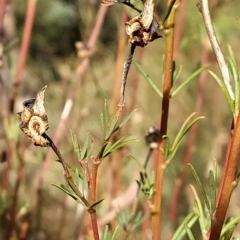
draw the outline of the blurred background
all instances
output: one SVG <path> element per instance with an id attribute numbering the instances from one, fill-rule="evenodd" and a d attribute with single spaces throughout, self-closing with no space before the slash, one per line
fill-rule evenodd
<path id="1" fill-rule="evenodd" d="M 112 117 L 117 109 L 123 64 L 127 56 L 130 45 L 127 40 L 124 23 L 138 13 L 124 4 L 117 4 L 107 9 L 106 13 L 99 11 L 101 3 L 97 0 L 87 0 L 71 1 L 65 0 L 37 1 L 27 57 L 22 73 L 18 82 L 16 75 L 18 67 L 28 6 L 31 1 L 16 0 L 6 2 L 1 35 L 0 98 L 0 184 L 0 238 L 4 240 L 7 232 L 12 231 L 13 239 L 92 239 L 85 237 L 89 230 L 89 218 L 84 209 L 51 184 L 64 184 L 63 171 L 51 149 L 36 147 L 27 139 L 18 127 L 19 119 L 15 113 L 22 110 L 22 102 L 35 96 L 42 87 L 48 86 L 45 96 L 45 105 L 49 120 L 48 135 L 52 137 L 67 162 L 77 166 L 77 160 L 74 153 L 69 128 L 76 134 L 81 145 L 88 132 L 93 141 L 93 157 L 97 154 L 103 138 L 100 123 L 100 115 L 106 98 Z M 193 140 L 189 142 L 190 133 L 186 136 L 177 153 L 166 172 L 163 192 L 162 233 L 165 239 L 171 239 L 171 235 L 182 220 L 192 208 L 193 197 L 189 190 L 188 184 L 195 184 L 191 172 L 187 169 L 181 189 L 176 215 L 171 215 L 171 203 L 176 180 L 181 172 L 184 160 L 190 152 L 190 160 L 204 182 L 215 160 L 218 166 L 218 173 L 220 177 L 230 132 L 232 119 L 230 110 L 219 86 L 209 73 L 197 77 L 175 97 L 171 99 L 168 136 L 172 142 L 179 129 L 188 116 L 194 112 L 205 117 L 197 126 Z M 104 220 L 110 211 L 114 199 L 126 192 L 138 176 L 139 168 L 137 163 L 127 156 L 132 155 L 143 164 L 149 151 L 144 139 L 150 126 L 160 127 L 161 99 L 146 81 L 133 64 L 130 70 L 127 84 L 124 116 L 134 109 L 138 109 L 122 132 L 131 134 L 140 141 L 122 149 L 105 160 L 100 165 L 98 184 L 98 198 L 105 198 L 98 210 L 98 215 L 105 226 L 109 221 L 113 229 L 117 224 L 117 217 Z M 178 8 L 175 30 L 174 56 L 176 72 L 181 69 L 179 76 L 173 88 L 178 86 L 200 67 L 207 66 L 220 76 L 215 56 L 207 39 L 202 17 L 196 6 L 196 1 L 183 0 Z M 237 63 L 240 64 L 239 45 L 240 34 L 239 1 L 211 0 L 209 2 L 213 23 L 224 54 L 229 57 L 228 46 L 233 49 Z M 164 74 L 163 67 L 165 48 L 164 36 L 143 48 L 137 48 L 133 59 L 138 62 L 157 86 L 161 89 Z M 229 210 L 229 215 L 234 216 L 239 212 L 239 188 L 236 188 Z M 166 1 L 157 1 L 155 10 L 162 20 L 167 12 Z M 147 228 L 146 238 L 141 237 L 141 224 L 129 237 L 129 239 L 151 239 L 150 227 Z M 91 41 L 95 28 L 101 14 L 103 22 L 94 44 Z M 138 208 L 144 212 L 146 205 L 146 199 L 140 192 Z M 137 8 L 142 9 L 142 1 L 131 1 Z M 124 239 L 124 230 L 121 228 L 117 239 Z M 12 107 L 11 100 L 17 85 L 17 94 Z M 154 162 L 153 157 L 148 166 L 150 172 Z M 72 108 L 66 105 L 67 99 L 73 103 Z M 14 224 L 9 222 L 15 214 Z"/>

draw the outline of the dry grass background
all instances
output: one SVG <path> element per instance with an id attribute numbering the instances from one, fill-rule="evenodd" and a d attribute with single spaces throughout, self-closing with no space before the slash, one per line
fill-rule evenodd
<path id="1" fill-rule="evenodd" d="M 38 1 L 28 57 L 21 83 L 18 99 L 19 103 L 34 96 L 38 90 L 47 84 L 46 101 L 46 108 L 49 118 L 49 135 L 53 136 L 72 83 L 77 79 L 77 68 L 82 60 L 77 56 L 74 44 L 77 41 L 87 41 L 92 31 L 99 5 L 99 1 L 65 1 Z M 64 125 L 62 137 L 58 146 L 67 161 L 74 163 L 74 157 L 69 130 L 70 128 L 77 136 L 81 144 L 88 132 L 94 139 L 95 154 L 102 140 L 99 115 L 105 99 L 111 102 L 112 84 L 115 77 L 115 71 L 121 14 L 126 9 L 131 16 L 132 12 L 121 4 L 110 8 L 107 15 L 88 68 L 82 80 L 82 85 L 78 91 L 68 122 Z M 218 162 L 220 176 L 231 123 L 231 115 L 223 95 L 216 82 L 208 74 L 204 90 L 202 115 L 206 117 L 199 125 L 197 137 L 194 146 L 194 152 L 191 161 L 203 179 L 207 177 L 207 171 L 213 166 L 213 158 Z M 44 179 L 44 189 L 41 201 L 41 212 L 34 212 L 32 218 L 32 227 L 29 239 L 77 239 L 79 232 L 86 216 L 78 208 L 75 202 L 53 187 L 50 183 L 64 183 L 61 166 L 53 160 Z M 128 153 L 143 162 L 148 150 L 143 139 L 150 126 L 159 126 L 161 100 L 150 86 L 141 77 L 137 91 L 133 91 L 134 80 L 136 70 L 133 64 L 130 71 L 126 94 L 126 107 L 136 93 L 136 105 L 137 111 L 131 121 L 130 133 L 140 141 L 130 146 L 123 158 L 111 160 L 119 162 L 120 182 L 117 194 L 121 194 L 135 178 L 134 173 L 139 171 L 136 162 L 127 158 Z M 201 16 L 198 12 L 194 1 L 186 1 L 186 15 L 176 63 L 176 69 L 183 68 L 176 84 L 180 83 L 199 67 L 203 43 L 209 45 L 206 40 L 205 31 Z M 236 0 L 230 2 L 222 0 L 211 1 L 212 5 L 213 20 L 224 54 L 228 55 L 227 44 L 233 48 L 238 65 L 240 66 L 239 44 L 240 34 L 240 27 L 239 14 L 240 2 Z M 187 149 L 187 139 L 186 137 L 165 176 L 163 198 L 163 235 L 168 236 L 182 220 L 191 208 L 192 197 L 187 190 L 189 184 L 194 182 L 189 170 L 185 179 L 180 199 L 177 223 L 171 224 L 169 220 L 169 213 L 172 190 Z M 19 192 L 18 210 L 30 209 L 34 201 L 39 174 L 47 152 L 46 148 L 37 148 L 31 144 L 24 155 L 24 173 Z M 5 60 L 8 64 L 9 76 L 3 83 L 10 92 L 15 71 L 22 34 L 27 2 L 18 0 L 11 3 L 9 7 L 14 11 L 10 15 L 5 27 L 7 36 L 4 40 L 5 46 L 16 40 L 14 46 L 5 53 Z M 195 110 L 197 87 L 197 78 L 171 101 L 169 121 L 169 137 L 173 138 L 186 118 Z M 161 87 L 162 65 L 165 43 L 162 38 L 145 47 L 141 65 L 158 86 Z M 100 168 L 98 196 L 107 198 L 101 205 L 99 211 L 100 217 L 105 215 L 113 197 L 109 191 L 109 187 L 112 183 L 110 160 L 106 158 Z M 17 176 L 17 157 L 12 157 L 13 163 L 9 179 L 9 199 Z M 239 186 L 235 191 L 229 210 L 229 215 L 236 215 L 239 211 Z M 3 128 L 3 117 L 1 117 L 0 132 L 1 130 L 0 150 L 4 150 L 7 144 Z M 218 66 L 210 49 L 210 69 L 219 73 Z M 167 11 L 163 1 L 158 1 L 157 9 L 160 15 Z M 0 229 L 3 233 L 6 221 L 2 215 Z M 126 58 L 129 45 L 126 41 L 124 55 Z M 0 177 L 3 176 L 4 162 L 0 167 Z M 61 236 L 57 235 L 60 230 L 61 221 L 65 221 L 61 231 Z M 135 60 L 141 50 L 136 49 Z M 15 111 L 19 111 L 21 105 L 17 104 Z M 140 239 L 139 230 L 134 239 Z M 19 138 L 23 140 L 24 136 L 19 131 Z M 10 28 L 12 18 L 14 25 Z"/>

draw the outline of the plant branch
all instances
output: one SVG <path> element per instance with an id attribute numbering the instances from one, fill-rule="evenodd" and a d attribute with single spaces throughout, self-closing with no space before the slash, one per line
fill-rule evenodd
<path id="1" fill-rule="evenodd" d="M 206 29 L 208 36 L 209 39 L 212 46 L 212 48 L 216 56 L 217 61 L 220 69 L 223 80 L 227 88 L 232 100 L 234 100 L 235 99 L 234 94 L 230 81 L 230 77 L 229 70 L 226 63 L 225 59 L 219 45 L 213 26 L 211 19 L 210 13 L 209 11 L 208 0 L 201 0 L 201 2 L 197 4 L 199 10 L 202 15 Z"/>
<path id="2" fill-rule="evenodd" d="M 215 214 L 211 231 L 209 240 L 213 240 L 220 239 L 220 236 L 222 228 L 225 218 L 228 207 L 232 193 L 232 192 L 237 185 L 236 174 L 238 159 L 240 151 L 240 114 L 238 114 L 238 115 L 235 127 L 233 131 L 232 141 L 231 144 L 229 154 L 227 152 L 226 156 L 226 160 L 227 164 L 225 164 L 226 168 L 224 171 L 228 173 L 223 176 L 224 178 L 220 194 L 218 193 L 219 197 L 219 201 L 217 205 L 217 209 Z"/>
<path id="3" fill-rule="evenodd" d="M 179 4 L 180 3 L 176 2 L 173 7 L 167 19 L 167 27 L 164 31 L 166 38 L 166 47 L 165 54 L 166 58 L 165 65 L 165 73 L 163 91 L 162 109 L 160 129 L 160 134 L 159 147 L 163 149 L 163 136 L 167 134 L 168 117 L 169 109 L 170 93 L 172 86 L 173 64 L 173 56 L 174 34 L 174 24 L 176 11 Z M 152 212 L 152 221 L 153 239 L 156 240 L 160 239 L 161 235 L 161 224 L 160 220 L 161 214 L 161 205 L 162 201 L 161 194 L 162 196 L 163 179 L 164 173 L 166 166 L 162 152 L 159 150 L 157 155 L 156 162 L 156 168 L 155 193 L 153 201 Z M 171 7 L 172 1 L 168 1 L 168 7 Z"/>
<path id="4" fill-rule="evenodd" d="M 50 137 L 45 133 L 44 132 L 43 137 L 46 138 L 49 142 L 49 144 L 52 149 L 55 153 L 59 159 L 59 160 L 62 165 L 64 172 L 64 176 L 67 182 L 71 188 L 75 193 L 81 200 L 85 205 L 87 207 L 91 206 L 84 196 L 79 190 L 77 186 L 76 185 L 73 180 L 70 172 L 59 150 Z"/>
<path id="5" fill-rule="evenodd" d="M 125 97 L 125 91 L 127 80 L 128 73 L 131 65 L 133 56 L 136 46 L 135 44 L 131 44 L 130 50 L 126 61 L 125 61 L 123 70 L 121 86 L 120 93 L 120 98 L 118 106 L 119 106 L 120 112 L 121 112 L 124 106 L 124 102 L 125 100 L 124 95 Z"/>

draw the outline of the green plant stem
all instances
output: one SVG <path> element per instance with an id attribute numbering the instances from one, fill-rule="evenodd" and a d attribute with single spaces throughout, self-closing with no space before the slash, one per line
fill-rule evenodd
<path id="1" fill-rule="evenodd" d="M 173 56 L 174 34 L 174 23 L 176 11 L 179 3 L 175 3 L 168 17 L 167 22 L 167 27 L 164 31 L 166 38 L 166 48 L 165 53 L 166 57 L 165 66 L 165 74 L 163 90 L 162 111 L 160 129 L 160 136 L 159 147 L 163 149 L 163 136 L 167 134 L 167 128 L 169 108 L 170 95 L 170 91 L 172 87 L 173 63 Z M 158 151 L 156 162 L 157 165 L 156 168 L 155 195 L 154 195 L 152 211 L 152 220 L 153 240 L 157 240 L 161 238 L 161 223 L 160 219 L 161 215 L 161 209 L 162 197 L 161 199 L 163 183 L 164 176 L 164 172 L 167 166 L 165 160 L 164 162 L 164 157 L 161 151 Z M 172 1 L 168 1 L 168 6 L 171 6 Z"/>
<path id="2" fill-rule="evenodd" d="M 216 214 L 215 214 L 209 240 L 215 240 L 220 239 L 220 236 L 222 228 L 228 207 L 232 193 L 238 182 L 236 179 L 236 172 L 238 159 L 240 151 L 240 114 L 238 114 L 238 115 L 235 127 L 233 131 L 232 141 L 231 144 L 229 154 L 227 152 L 226 158 L 226 162 L 224 172 L 228 173 L 223 175 L 224 179 L 222 183 L 222 188 L 220 189 L 221 193 L 218 193 L 219 199 L 217 206 Z"/>

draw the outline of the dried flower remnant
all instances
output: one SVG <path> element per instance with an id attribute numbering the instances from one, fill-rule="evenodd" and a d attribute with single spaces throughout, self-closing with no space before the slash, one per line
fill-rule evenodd
<path id="1" fill-rule="evenodd" d="M 129 42 L 136 45 L 137 46 L 143 47 L 147 45 L 148 43 L 153 41 L 158 38 L 162 37 L 158 30 L 158 26 L 157 22 L 153 19 L 153 15 L 154 7 L 153 0 L 146 0 L 144 4 L 144 8 L 142 12 L 139 16 L 135 17 L 129 21 L 125 23 L 126 25 L 126 32 L 129 38 Z"/>
<path id="2" fill-rule="evenodd" d="M 47 86 L 46 86 L 40 90 L 37 94 L 36 98 L 24 101 L 22 105 L 23 105 L 23 111 L 16 114 L 19 114 L 21 118 L 21 122 L 19 126 L 24 133 L 31 139 L 35 146 L 38 146 L 45 147 L 49 146 L 49 140 L 44 137 L 44 133 L 48 130 L 49 126 L 48 125 L 48 118 L 45 111 L 44 104 L 44 96 Z"/>

